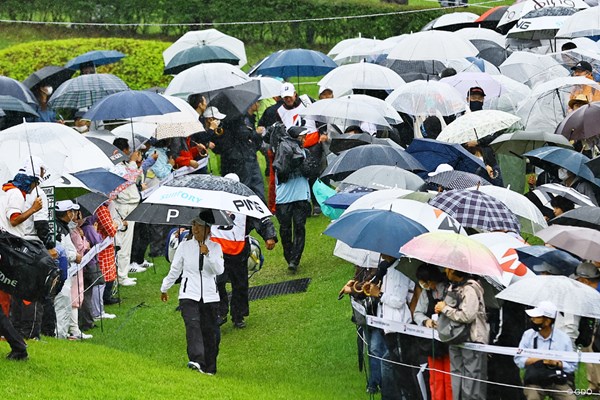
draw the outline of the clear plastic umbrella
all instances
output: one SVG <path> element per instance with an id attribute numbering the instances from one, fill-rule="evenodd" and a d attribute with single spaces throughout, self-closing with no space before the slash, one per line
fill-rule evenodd
<path id="1" fill-rule="evenodd" d="M 498 44 L 499 46 L 504 47 L 505 45 L 505 39 L 503 35 L 494 30 L 483 28 L 478 27 L 474 28 L 464 28 L 454 32 L 466 40 L 482 40 L 491 41 Z"/>
<path id="2" fill-rule="evenodd" d="M 552 79 L 560 77 L 567 77 L 571 74 L 564 66 L 551 57 L 528 52 L 523 52 L 519 51 L 511 54 L 499 68 L 503 75 L 525 84 L 532 88 L 538 83 L 542 82 L 546 82 Z"/>
<path id="3" fill-rule="evenodd" d="M 388 90 L 393 90 L 406 83 L 397 73 L 390 69 L 376 64 L 362 62 L 355 64 L 343 65 L 331 71 L 318 82 L 319 87 L 326 87 L 331 89 L 336 97 L 345 94 L 348 90 L 353 89 Z"/>
<path id="4" fill-rule="evenodd" d="M 492 75 L 492 78 L 502 85 L 503 90 L 499 97 L 486 99 L 484 103 L 484 109 L 490 109 L 503 111 L 511 113 L 515 113 L 518 107 L 518 103 L 525 98 L 531 93 L 531 89 L 527 85 L 523 84 L 503 75 Z"/>
<path id="5" fill-rule="evenodd" d="M 429 81 L 417 80 L 406 84 L 393 91 L 386 99 L 385 101 L 393 106 L 397 111 L 412 115 L 421 115 L 423 116 L 440 114 L 444 116 L 449 115 L 453 115 L 465 111 L 466 107 L 466 97 L 462 95 L 453 87 L 445 83 L 434 81 Z"/>
<path id="6" fill-rule="evenodd" d="M 556 35 L 557 38 L 564 38 L 587 37 L 600 35 L 600 7 L 593 7 L 581 11 L 573 15 L 563 23 L 563 24 Z"/>
<path id="7" fill-rule="evenodd" d="M 502 94 L 503 90 L 501 83 L 494 79 L 491 75 L 481 72 L 462 72 L 455 75 L 443 78 L 440 81 L 448 84 L 456 88 L 460 93 L 464 93 L 466 98 L 471 87 L 481 87 L 485 93 L 487 101 L 490 98 L 498 97 Z"/>
<path id="8" fill-rule="evenodd" d="M 411 34 L 399 43 L 388 55 L 388 59 L 411 60 L 438 60 L 443 61 L 468 57 L 474 57 L 478 54 L 478 50 L 470 42 L 451 32 L 441 31 L 425 31 Z"/>
<path id="9" fill-rule="evenodd" d="M 381 41 L 368 38 L 359 37 L 357 38 L 353 38 L 345 39 L 337 43 L 327 54 L 327 55 L 333 59 L 339 54 L 345 50 L 351 48 L 362 45 L 364 43 L 374 44 L 376 47 Z"/>
<path id="10" fill-rule="evenodd" d="M 345 48 L 333 58 L 335 63 L 341 66 L 346 64 L 357 63 L 369 57 L 373 48 L 379 44 L 381 40 L 363 38 L 361 41 L 358 41 L 351 45 Z"/>
<path id="11" fill-rule="evenodd" d="M 376 165 L 370 165 L 362 168 L 354 172 L 344 179 L 341 183 L 365 187 L 377 190 L 398 188 L 412 190 L 418 190 L 425 182 L 417 175 L 409 171 L 394 166 Z"/>
<path id="12" fill-rule="evenodd" d="M 210 63 L 197 65 L 186 70 L 175 76 L 166 89 L 164 94 L 178 97 L 187 98 L 190 94 L 205 93 L 243 84 L 251 81 L 250 77 L 238 68 L 229 64 L 219 63 Z"/>

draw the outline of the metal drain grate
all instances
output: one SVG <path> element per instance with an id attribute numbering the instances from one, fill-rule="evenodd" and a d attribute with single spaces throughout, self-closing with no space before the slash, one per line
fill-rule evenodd
<path id="1" fill-rule="evenodd" d="M 311 278 L 302 278 L 293 280 L 251 287 L 249 289 L 249 299 L 250 301 L 262 299 L 273 296 L 278 295 L 290 294 L 304 292 L 306 291 L 311 280 Z"/>

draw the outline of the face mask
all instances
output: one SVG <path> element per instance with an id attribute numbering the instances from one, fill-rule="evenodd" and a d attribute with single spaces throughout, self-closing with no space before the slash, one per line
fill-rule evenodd
<path id="1" fill-rule="evenodd" d="M 471 111 L 478 111 L 483 109 L 483 102 L 481 101 L 470 101 L 469 106 Z"/>
<path id="2" fill-rule="evenodd" d="M 68 229 L 71 230 L 75 229 L 77 226 L 77 222 L 76 222 L 72 220 L 68 223 Z"/>
<path id="3" fill-rule="evenodd" d="M 49 86 L 45 86 L 47 87 L 42 88 L 42 90 L 47 96 L 51 96 L 51 95 L 53 92 L 53 87 Z"/>
<path id="4" fill-rule="evenodd" d="M 81 126 L 74 126 L 73 128 L 78 131 L 78 132 L 83 133 L 87 131 L 88 131 L 88 127 L 85 125 Z"/>
<path id="5" fill-rule="evenodd" d="M 425 284 L 419 281 L 419 285 L 421 288 L 421 289 L 425 290 L 429 290 L 430 288 Z"/>
<path id="6" fill-rule="evenodd" d="M 542 323 L 537 324 L 532 322 L 532 329 L 537 332 L 541 331 L 543 327 Z"/>
<path id="7" fill-rule="evenodd" d="M 568 176 L 568 171 L 566 169 L 560 168 L 558 171 L 558 175 L 559 179 L 563 181 L 567 179 L 569 175 Z"/>
<path id="8" fill-rule="evenodd" d="M 220 120 L 216 120 L 216 124 L 215 122 L 216 126 L 216 127 L 220 126 L 221 121 Z"/>

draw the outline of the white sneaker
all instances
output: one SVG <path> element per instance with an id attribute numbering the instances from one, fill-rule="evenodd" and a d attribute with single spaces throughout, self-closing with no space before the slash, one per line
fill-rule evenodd
<path id="1" fill-rule="evenodd" d="M 141 268 L 142 267 L 147 269 L 150 268 L 154 266 L 154 263 L 150 262 L 146 260 L 143 260 L 145 261 L 141 264 Z"/>
<path id="2" fill-rule="evenodd" d="M 95 320 L 93 321 L 98 321 L 102 319 L 112 319 L 116 318 L 116 315 L 107 313 L 103 313 L 102 315 L 92 318 Z"/>
<path id="3" fill-rule="evenodd" d="M 137 263 L 134 262 L 130 264 L 129 268 L 129 272 L 132 273 L 138 273 L 145 272 L 146 270 L 146 268 L 141 265 Z"/>
<path id="4" fill-rule="evenodd" d="M 74 338 L 76 339 L 74 340 L 85 340 L 92 339 L 93 337 L 93 335 L 84 333 L 82 332 L 74 332 L 69 335 L 69 339 Z"/>
<path id="5" fill-rule="evenodd" d="M 121 286 L 135 286 L 137 282 L 134 280 L 130 278 L 127 278 L 120 280 L 119 283 Z"/>

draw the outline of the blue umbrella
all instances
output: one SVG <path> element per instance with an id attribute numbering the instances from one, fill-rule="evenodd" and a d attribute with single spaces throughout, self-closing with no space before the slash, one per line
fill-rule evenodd
<path id="1" fill-rule="evenodd" d="M 76 70 L 79 69 L 82 64 L 86 64 L 91 63 L 95 66 L 105 65 L 114 63 L 120 60 L 126 56 L 126 55 L 118 51 L 112 50 L 93 50 L 78 56 L 68 61 L 65 67 L 67 68 Z"/>
<path id="2" fill-rule="evenodd" d="M 145 91 L 139 91 L 130 90 L 112 94 L 106 97 L 97 103 L 88 111 L 82 117 L 91 120 L 106 120 L 127 119 L 144 116 L 153 115 L 161 115 L 180 111 L 177 107 L 164 97 L 156 93 Z"/>
<path id="3" fill-rule="evenodd" d="M 427 172 L 435 171 L 440 164 L 449 164 L 456 170 L 477 174 L 481 168 L 485 171 L 485 165 L 482 160 L 474 156 L 458 144 L 442 142 L 432 139 L 414 139 L 411 144 L 407 147 L 406 151 L 419 161 L 425 168 Z"/>
<path id="4" fill-rule="evenodd" d="M 347 209 L 352 203 L 365 195 L 374 191 L 373 189 L 359 187 L 350 191 L 337 193 L 327 199 L 324 203 L 329 206 L 334 208 L 341 209 Z"/>
<path id="5" fill-rule="evenodd" d="M 29 88 L 22 83 L 14 79 L 4 76 L 0 76 L 0 95 L 12 96 L 30 105 L 34 106 L 38 104 L 36 98 Z"/>
<path id="6" fill-rule="evenodd" d="M 284 78 L 306 76 L 320 76 L 326 74 L 338 66 L 331 58 L 320 52 L 312 50 L 302 49 L 290 49 L 288 50 L 280 50 L 270 55 L 260 62 L 258 66 L 252 69 L 249 74 L 252 76 L 257 76 L 261 75 L 268 76 L 280 77 Z"/>
<path id="7" fill-rule="evenodd" d="M 568 276 L 572 274 L 580 263 L 580 260 L 566 252 L 555 248 L 544 246 L 528 246 L 516 249 L 519 260 L 537 274 L 545 271 L 557 275 L 563 275 Z"/>
<path id="8" fill-rule="evenodd" d="M 196 46 L 180 51 L 169 61 L 164 70 L 164 74 L 177 74 L 195 65 L 206 63 L 218 63 L 216 62 L 226 63 L 234 65 L 238 65 L 239 61 L 239 57 L 236 56 L 228 50 L 222 47 L 206 45 Z"/>
<path id="9" fill-rule="evenodd" d="M 595 185 L 600 187 L 600 179 L 595 178 L 594 174 L 586 164 L 591 160 L 584 155 L 578 152 L 573 150 L 555 146 L 544 146 L 546 147 L 537 148 L 522 155 L 528 158 L 532 163 L 546 170 L 550 169 L 551 171 L 557 168 L 563 168 L 584 179 Z"/>
<path id="10" fill-rule="evenodd" d="M 74 173 L 72 175 L 74 176 L 95 192 L 108 195 L 121 185 L 127 182 L 127 180 L 103 168 L 94 168 Z"/>
<path id="11" fill-rule="evenodd" d="M 370 209 L 368 210 L 356 210 L 342 216 L 337 220 L 331 223 L 324 233 L 341 241 L 354 248 L 364 249 L 399 258 L 403 255 L 399 251 L 400 247 L 415 237 L 429 231 L 424 226 L 403 215 L 387 210 L 380 210 Z"/>

